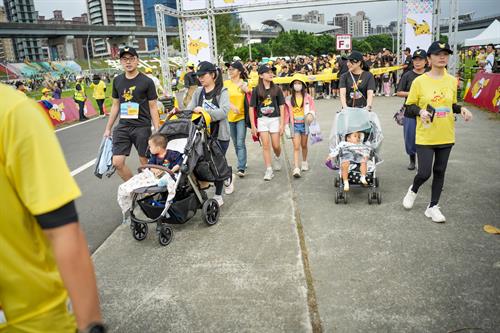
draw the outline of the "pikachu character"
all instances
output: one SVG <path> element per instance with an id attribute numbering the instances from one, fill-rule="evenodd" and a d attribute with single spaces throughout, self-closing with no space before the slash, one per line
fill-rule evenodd
<path id="1" fill-rule="evenodd" d="M 189 54 L 196 56 L 197 56 L 201 49 L 208 47 L 208 44 L 205 43 L 201 41 L 201 37 L 197 39 L 192 39 L 191 36 L 188 35 L 189 42 L 188 43 L 188 50 Z"/>
<path id="2" fill-rule="evenodd" d="M 496 107 L 500 108 L 500 85 L 496 90 L 495 95 L 492 101 L 493 106 Z"/>
<path id="3" fill-rule="evenodd" d="M 473 98 L 476 99 L 480 96 L 483 89 L 485 87 L 488 85 L 490 80 L 488 79 L 481 78 L 480 80 L 476 82 L 472 88 L 472 89 L 471 93 Z"/>
<path id="4" fill-rule="evenodd" d="M 136 87 L 134 86 L 133 86 L 128 89 L 125 90 L 122 96 L 126 102 L 131 101 L 133 97 L 133 91 L 134 91 Z"/>
<path id="5" fill-rule="evenodd" d="M 58 104 L 53 104 L 51 109 L 49 111 L 49 117 L 59 122 L 63 122 L 65 119 L 65 114 L 63 110 L 64 110 L 64 104 L 60 103 L 62 104 L 56 105 Z"/>
<path id="6" fill-rule="evenodd" d="M 272 99 L 269 97 L 268 97 L 263 101 L 262 105 L 265 107 L 270 106 L 272 103 Z"/>
<path id="7" fill-rule="evenodd" d="M 407 18 L 407 22 L 412 25 L 414 32 L 415 36 L 430 34 L 430 27 L 428 23 L 424 20 L 422 20 L 422 23 L 417 23 L 417 21 L 411 18 Z"/>

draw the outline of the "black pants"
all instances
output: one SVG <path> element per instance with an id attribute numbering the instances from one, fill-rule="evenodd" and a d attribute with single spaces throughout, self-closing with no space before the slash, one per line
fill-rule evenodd
<path id="1" fill-rule="evenodd" d="M 378 79 L 375 79 L 376 84 L 376 88 L 374 93 L 376 93 L 380 94 L 382 91 L 383 87 L 383 83 L 381 78 L 376 78 Z"/>
<path id="2" fill-rule="evenodd" d="M 418 171 L 413 183 L 412 191 L 416 193 L 421 185 L 427 181 L 430 177 L 432 171 L 433 175 L 431 197 L 430 207 L 437 205 L 443 188 L 445 173 L 450 153 L 452 148 L 451 146 L 443 148 L 436 148 L 421 146 L 417 146 L 416 150 L 418 161 Z"/>
<path id="3" fill-rule="evenodd" d="M 86 118 L 84 112 L 84 110 L 85 102 L 83 101 L 76 101 L 79 106 L 79 120 L 87 119 Z"/>
<path id="4" fill-rule="evenodd" d="M 99 114 L 102 115 L 104 114 L 104 110 L 103 107 L 104 103 L 104 99 L 96 99 L 96 102 L 98 106 L 99 110 Z"/>
<path id="5" fill-rule="evenodd" d="M 215 187 L 215 195 L 221 195 L 222 193 L 223 188 L 224 184 L 224 181 L 216 181 L 215 183 L 214 181 Z M 230 141 L 224 141 L 218 140 L 224 154 L 225 155 L 228 149 Z"/>

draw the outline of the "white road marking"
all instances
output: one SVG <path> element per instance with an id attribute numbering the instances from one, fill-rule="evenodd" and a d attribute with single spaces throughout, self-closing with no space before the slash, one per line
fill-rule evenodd
<path id="1" fill-rule="evenodd" d="M 81 122 L 65 127 L 55 130 L 55 132 L 63 131 L 64 130 L 81 125 L 94 121 L 102 118 L 106 116 L 102 115 L 97 117 L 88 120 L 88 121 Z"/>
<path id="2" fill-rule="evenodd" d="M 71 176 L 75 176 L 83 171 L 87 169 L 95 164 L 97 159 L 96 158 L 92 160 L 83 165 L 72 171 L 71 172 Z"/>

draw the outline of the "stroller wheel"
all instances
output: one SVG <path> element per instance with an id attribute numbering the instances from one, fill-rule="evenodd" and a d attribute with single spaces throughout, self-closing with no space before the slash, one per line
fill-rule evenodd
<path id="1" fill-rule="evenodd" d="M 338 204 L 340 200 L 340 194 L 338 191 L 335 193 L 335 197 L 334 201 L 335 199 L 335 204 Z"/>
<path id="2" fill-rule="evenodd" d="M 161 226 L 158 239 L 160 245 L 165 246 L 166 246 L 171 243 L 174 234 L 172 228 L 168 226 Z"/>
<path id="3" fill-rule="evenodd" d="M 339 187 L 340 181 L 340 177 L 337 175 L 335 178 L 334 185 L 335 187 Z"/>
<path id="4" fill-rule="evenodd" d="M 343 198 L 344 204 L 347 204 L 348 202 L 348 193 L 346 192 L 343 193 Z"/>
<path id="5" fill-rule="evenodd" d="M 368 204 L 371 205 L 372 203 L 372 192 L 369 192 L 368 195 Z"/>
<path id="6" fill-rule="evenodd" d="M 377 192 L 376 195 L 377 203 L 380 205 L 382 201 L 382 196 L 380 192 Z"/>
<path id="7" fill-rule="evenodd" d="M 141 241 L 145 239 L 148 233 L 148 227 L 146 223 L 132 222 L 132 232 L 133 238 L 137 240 L 137 241 Z"/>
<path id="8" fill-rule="evenodd" d="M 210 226 L 215 225 L 218 221 L 218 220 L 220 213 L 220 208 L 216 200 L 212 199 L 207 199 L 204 203 L 202 207 L 202 215 L 203 221 L 209 225 Z"/>

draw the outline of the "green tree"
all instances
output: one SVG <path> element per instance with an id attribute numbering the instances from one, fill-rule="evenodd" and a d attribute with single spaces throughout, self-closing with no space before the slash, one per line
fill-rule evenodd
<path id="1" fill-rule="evenodd" d="M 234 49 L 234 44 L 238 42 L 239 37 L 240 33 L 240 27 L 234 15 L 230 14 L 224 14 L 222 15 L 216 15 L 215 18 L 216 27 L 217 45 L 217 50 L 218 54 L 223 56 L 233 51 Z"/>

